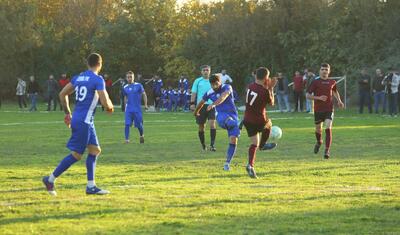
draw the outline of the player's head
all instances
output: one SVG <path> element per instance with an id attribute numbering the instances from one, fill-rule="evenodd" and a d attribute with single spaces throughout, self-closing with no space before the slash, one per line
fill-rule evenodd
<path id="1" fill-rule="evenodd" d="M 211 71 L 211 67 L 208 65 L 203 65 L 199 68 L 201 69 L 201 73 L 204 78 L 209 78 Z"/>
<path id="2" fill-rule="evenodd" d="M 322 63 L 320 67 L 320 69 L 319 73 L 321 78 L 328 78 L 330 73 L 330 65 L 327 63 Z"/>
<path id="3" fill-rule="evenodd" d="M 50 74 L 49 77 L 50 80 L 53 80 L 54 79 L 54 75 L 52 74 Z"/>
<path id="4" fill-rule="evenodd" d="M 265 81 L 265 79 L 268 79 L 270 73 L 268 69 L 264 67 L 259 67 L 256 71 L 256 79 L 260 81 Z"/>
<path id="5" fill-rule="evenodd" d="M 221 72 L 224 76 L 226 74 L 226 70 L 224 69 L 222 69 Z"/>
<path id="6" fill-rule="evenodd" d="M 66 73 L 62 73 L 64 74 L 61 74 L 61 76 L 64 80 L 66 77 Z"/>
<path id="7" fill-rule="evenodd" d="M 129 84 L 133 83 L 134 81 L 134 73 L 132 71 L 128 71 L 126 74 L 126 78 Z"/>
<path id="8" fill-rule="evenodd" d="M 220 77 L 218 74 L 215 74 L 211 75 L 209 79 L 211 86 L 214 91 L 218 91 L 221 87 L 222 85 Z"/>
<path id="9" fill-rule="evenodd" d="M 382 70 L 379 68 L 376 69 L 376 73 L 378 76 L 382 75 Z"/>
<path id="10" fill-rule="evenodd" d="M 100 54 L 96 53 L 91 53 L 87 58 L 87 63 L 88 67 L 98 73 L 101 70 L 102 66 L 102 58 Z"/>
<path id="11" fill-rule="evenodd" d="M 295 76 L 300 76 L 300 72 L 299 71 L 295 71 Z"/>
<path id="12" fill-rule="evenodd" d="M 104 74 L 104 79 L 108 79 L 109 77 L 109 75 L 108 74 Z"/>
<path id="13" fill-rule="evenodd" d="M 32 83 L 35 79 L 33 75 L 32 74 L 29 78 Z"/>

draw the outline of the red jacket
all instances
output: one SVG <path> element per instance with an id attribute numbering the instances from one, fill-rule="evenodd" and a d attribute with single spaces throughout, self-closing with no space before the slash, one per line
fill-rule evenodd
<path id="1" fill-rule="evenodd" d="M 59 85 L 61 89 L 63 88 L 70 82 L 68 78 L 62 79 L 62 77 L 59 81 Z"/>
<path id="2" fill-rule="evenodd" d="M 306 82 L 307 81 L 303 80 L 303 76 L 297 76 L 293 77 L 293 79 L 294 91 L 299 92 L 305 91 L 304 90 L 305 86 Z"/>

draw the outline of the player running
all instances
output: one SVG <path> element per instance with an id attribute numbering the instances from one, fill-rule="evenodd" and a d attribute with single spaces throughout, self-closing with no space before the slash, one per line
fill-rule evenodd
<path id="1" fill-rule="evenodd" d="M 210 129 L 210 136 L 211 140 L 210 147 L 210 151 L 216 151 L 215 145 L 216 133 L 215 109 L 208 109 L 209 104 L 211 104 L 212 100 L 208 100 L 200 111 L 200 115 L 196 117 L 196 122 L 199 128 L 198 134 L 200 142 L 202 146 L 203 151 L 207 150 L 205 143 L 205 136 L 204 134 L 205 124 L 208 118 Z M 190 103 L 191 104 L 190 109 L 194 111 L 195 109 L 195 103 L 199 104 L 205 93 L 211 89 L 211 85 L 209 81 L 209 77 L 211 72 L 211 67 L 208 65 L 202 65 L 201 70 L 202 76 L 195 80 L 192 86 L 192 91 Z"/>
<path id="2" fill-rule="evenodd" d="M 248 155 L 249 159 L 246 168 L 248 175 L 252 178 L 257 178 L 257 176 L 254 167 L 257 148 L 260 150 L 268 150 L 276 147 L 275 143 L 266 144 L 270 134 L 272 123 L 269 119 L 266 112 L 266 104 L 274 105 L 274 97 L 273 90 L 276 84 L 276 79 L 269 79 L 269 70 L 264 67 L 259 67 L 255 73 L 256 77 L 255 81 L 249 85 L 246 95 L 246 106 L 243 123 L 251 140 L 251 144 L 248 151 Z M 260 137 L 260 132 L 261 134 L 261 140 Z"/>
<path id="3" fill-rule="evenodd" d="M 144 104 L 146 111 L 148 107 L 147 104 L 147 96 L 143 87 L 142 84 L 134 82 L 134 74 L 132 71 L 128 71 L 126 75 L 127 80 L 128 84 L 124 86 L 123 91 L 125 101 L 126 105 L 125 112 L 125 143 L 130 143 L 129 136 L 130 132 L 130 128 L 134 122 L 134 126 L 138 129 L 140 136 L 139 141 L 142 145 L 144 143 L 144 139 L 143 120 L 141 106 L 141 100 L 143 99 Z"/>
<path id="4" fill-rule="evenodd" d="M 214 102 L 207 106 L 207 113 L 211 110 L 216 109 L 216 119 L 220 127 L 227 130 L 229 139 L 230 139 L 228 148 L 227 152 L 226 161 L 223 168 L 226 172 L 230 170 L 230 164 L 235 153 L 238 140 L 240 133 L 238 122 L 238 115 L 236 107 L 234 103 L 233 92 L 231 85 L 221 83 L 221 79 L 219 75 L 213 74 L 209 79 L 212 89 L 205 93 L 195 109 L 194 113 L 196 117 L 201 116 L 200 111 L 204 106 L 209 99 Z"/>
<path id="5" fill-rule="evenodd" d="M 330 156 L 330 148 L 332 141 L 332 128 L 334 112 L 333 104 L 333 100 L 332 96 L 334 96 L 336 99 L 340 108 L 345 107 L 341 100 L 340 95 L 337 89 L 336 85 L 336 81 L 329 79 L 330 69 L 330 65 L 326 63 L 322 63 L 320 69 L 320 77 L 315 79 L 310 86 L 307 91 L 306 98 L 314 101 L 315 134 L 317 141 L 314 147 L 314 153 L 317 154 L 323 142 L 322 139 L 322 124 L 325 123 L 325 149 L 324 158 L 329 160 Z"/>
<path id="6" fill-rule="evenodd" d="M 87 60 L 88 70 L 74 77 L 63 89 L 59 95 L 60 99 L 66 115 L 64 121 L 72 130 L 71 136 L 67 144 L 67 148 L 72 152 L 62 160 L 50 176 L 43 177 L 42 181 L 45 185 L 48 192 L 52 195 L 56 195 L 55 186 L 55 180 L 72 165 L 82 158 L 83 153 L 87 147 L 89 153 L 86 160 L 87 176 L 88 183 L 86 189 L 86 194 L 108 194 L 109 191 L 98 188 L 95 183 L 95 173 L 96 161 L 101 151 L 94 124 L 94 116 L 99 98 L 101 103 L 106 109 L 111 114 L 114 110 L 112 103 L 105 88 L 104 80 L 98 74 L 102 67 L 102 58 L 98 53 L 93 53 L 88 56 Z M 72 94 L 75 90 L 76 96 L 76 102 L 74 111 L 71 118 L 68 95 Z"/>

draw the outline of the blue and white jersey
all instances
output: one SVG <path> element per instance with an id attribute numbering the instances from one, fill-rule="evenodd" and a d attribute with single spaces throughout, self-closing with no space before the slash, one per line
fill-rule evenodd
<path id="1" fill-rule="evenodd" d="M 213 91 L 215 90 L 211 89 L 205 94 L 204 95 L 202 99 L 204 101 L 210 100 L 214 102 L 225 92 L 229 92 L 229 96 L 220 104 L 216 106 L 217 116 L 219 112 L 220 113 L 224 113 L 237 114 L 237 110 L 235 105 L 234 102 L 233 91 L 231 86 L 227 84 L 223 84 L 219 90 L 217 91 Z"/>
<path id="2" fill-rule="evenodd" d="M 153 83 L 153 89 L 154 93 L 157 93 L 155 94 L 161 95 L 161 90 L 163 86 L 163 83 L 161 79 L 157 79 L 159 80 L 154 80 Z"/>
<path id="3" fill-rule="evenodd" d="M 93 123 L 94 116 L 99 97 L 96 91 L 105 90 L 105 83 L 102 77 L 96 74 L 90 70 L 88 70 L 72 78 L 71 83 L 75 89 L 76 98 L 76 102 L 74 110 L 72 116 L 72 123 L 77 122 L 83 122 L 89 124 Z"/>
<path id="4" fill-rule="evenodd" d="M 142 84 L 134 82 L 135 83 L 125 85 L 123 90 L 124 96 L 126 96 L 127 97 L 126 112 L 142 112 L 141 107 L 142 95 L 145 91 L 142 85 Z"/>
<path id="5" fill-rule="evenodd" d="M 182 89 L 186 90 L 189 89 L 189 83 L 187 79 L 185 78 L 183 79 L 179 79 L 178 89 L 180 90 Z"/>

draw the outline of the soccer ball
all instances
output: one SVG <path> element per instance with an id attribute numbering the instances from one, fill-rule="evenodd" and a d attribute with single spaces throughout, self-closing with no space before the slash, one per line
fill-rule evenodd
<path id="1" fill-rule="evenodd" d="M 280 139 L 282 136 L 282 131 L 280 127 L 276 126 L 272 126 L 270 134 L 270 138 L 276 140 Z"/>

